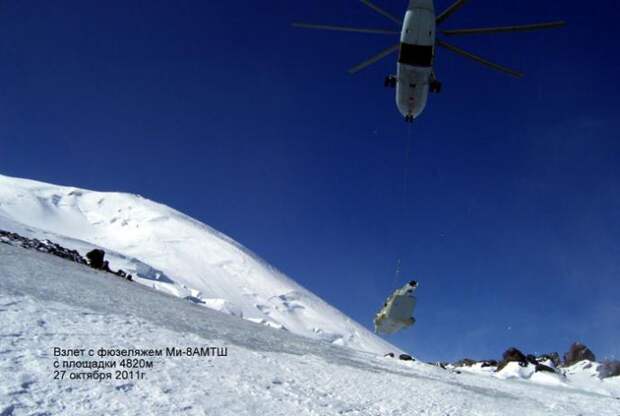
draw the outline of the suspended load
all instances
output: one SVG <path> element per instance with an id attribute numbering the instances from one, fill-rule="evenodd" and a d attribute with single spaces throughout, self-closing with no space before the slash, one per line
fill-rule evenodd
<path id="1" fill-rule="evenodd" d="M 382 309 L 377 314 L 374 319 L 375 333 L 381 333 L 389 335 L 411 326 L 416 322 L 413 313 L 416 303 L 416 298 L 412 295 L 419 284 L 415 281 L 411 281 L 394 292 L 386 301 Z"/>

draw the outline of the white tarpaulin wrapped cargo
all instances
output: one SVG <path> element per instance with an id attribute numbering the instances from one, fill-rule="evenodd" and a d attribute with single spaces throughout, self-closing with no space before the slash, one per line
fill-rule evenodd
<path id="1" fill-rule="evenodd" d="M 419 284 L 415 281 L 411 281 L 394 292 L 386 301 L 383 307 L 376 316 L 374 320 L 375 329 L 375 333 L 392 334 L 413 325 L 415 321 L 413 313 L 416 303 L 416 298 L 412 295 Z"/>

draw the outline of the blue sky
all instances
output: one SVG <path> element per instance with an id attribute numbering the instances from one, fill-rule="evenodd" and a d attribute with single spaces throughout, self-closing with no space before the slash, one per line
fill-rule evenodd
<path id="1" fill-rule="evenodd" d="M 383 89 L 383 76 L 394 72 L 395 58 L 387 59 L 352 78 L 345 70 L 394 42 L 390 37 L 303 31 L 289 28 L 292 20 L 391 28 L 391 23 L 354 0 L 278 1 L 133 1 L 5 1 L 0 14 L 0 173 L 100 190 L 136 192 L 184 211 L 233 237 L 369 328 L 375 311 L 394 288 L 395 259 L 402 257 L 402 281 L 420 280 L 416 328 L 388 339 L 426 360 L 497 357 L 507 347 L 516 346 L 530 352 L 565 351 L 573 340 L 583 340 L 602 358 L 620 356 L 620 157 L 617 38 L 618 2 L 598 1 L 593 8 L 580 2 L 518 2 L 472 1 L 444 25 L 453 28 L 566 19 L 570 26 L 559 31 L 455 39 L 452 43 L 526 72 L 526 79 L 516 80 L 439 50 L 435 69 L 445 88 L 440 96 L 432 96 L 425 113 L 408 129 L 395 108 L 392 90 Z M 376 2 L 396 14 L 403 14 L 407 1 Z M 403 195 L 403 174 L 406 164 L 409 174 L 408 192 Z M 413 149 L 407 165 L 405 156 L 409 133 Z M 450 3 L 437 0 L 437 10 Z"/>

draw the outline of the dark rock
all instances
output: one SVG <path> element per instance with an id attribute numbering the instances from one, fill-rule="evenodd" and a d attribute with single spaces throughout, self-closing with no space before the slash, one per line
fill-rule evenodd
<path id="1" fill-rule="evenodd" d="M 537 366 L 538 362 L 535 356 L 531 354 L 528 354 L 526 357 L 526 361 Z"/>
<path id="2" fill-rule="evenodd" d="M 568 367 L 577 363 L 581 361 L 587 360 L 592 361 L 596 361 L 595 355 L 588 347 L 583 344 L 579 342 L 575 342 L 570 348 L 568 352 L 564 355 L 563 366 Z"/>
<path id="3" fill-rule="evenodd" d="M 91 251 L 85 256 L 89 259 L 89 264 L 92 268 L 103 271 L 113 273 L 110 268 L 108 261 L 104 260 L 105 256 L 105 251 L 100 249 L 95 249 Z"/>
<path id="4" fill-rule="evenodd" d="M 613 377 L 620 376 L 620 361 L 615 360 L 613 361 L 605 361 L 599 366 L 597 370 L 601 379 Z"/>
<path id="5" fill-rule="evenodd" d="M 553 363 L 556 368 L 560 366 L 561 364 L 561 360 L 559 354 L 556 352 L 551 352 L 553 353 L 544 354 L 537 357 L 536 358 L 536 359 L 539 363 L 545 361 L 549 360 Z"/>
<path id="6" fill-rule="evenodd" d="M 553 368 L 539 363 L 537 364 L 536 365 L 535 372 L 545 372 L 556 373 L 556 370 Z"/>
<path id="7" fill-rule="evenodd" d="M 201 299 L 197 297 L 193 296 L 186 296 L 184 299 L 192 303 L 196 304 L 200 304 L 202 305 L 206 303 Z"/>
<path id="8" fill-rule="evenodd" d="M 395 354 L 391 352 L 387 354 L 386 353 L 384 357 L 388 357 L 393 358 L 395 357 Z"/>
<path id="9" fill-rule="evenodd" d="M 481 364 L 481 367 L 494 367 L 498 365 L 498 362 L 495 360 L 479 360 L 479 361 L 467 358 L 466 358 L 453 363 L 453 366 L 458 367 L 471 367 L 477 364 Z"/>
<path id="10" fill-rule="evenodd" d="M 482 367 L 497 367 L 499 363 L 495 360 L 486 360 L 482 362 Z"/>
<path id="11" fill-rule="evenodd" d="M 415 359 L 409 355 L 407 354 L 401 354 L 399 357 L 400 360 L 407 361 L 415 361 Z"/>
<path id="12" fill-rule="evenodd" d="M 445 370 L 446 368 L 447 370 L 448 363 L 446 362 L 437 362 L 433 364 Z"/>
<path id="13" fill-rule="evenodd" d="M 120 269 L 116 272 L 115 273 L 116 275 L 122 278 L 124 278 L 130 281 L 134 280 L 133 279 L 132 276 L 124 271 L 125 270 Z"/>
<path id="14" fill-rule="evenodd" d="M 518 362 L 526 362 L 527 360 L 526 356 L 519 350 L 517 348 L 511 347 L 503 353 L 502 357 L 502 361 L 509 362 L 517 361 Z"/>
<path id="15" fill-rule="evenodd" d="M 517 348 L 511 347 L 503 353 L 502 360 L 498 365 L 497 371 L 499 371 L 506 367 L 509 362 L 518 362 L 522 366 L 527 366 L 528 361 L 526 356 L 519 350 Z"/>
<path id="16" fill-rule="evenodd" d="M 95 249 L 85 254 L 89 261 L 89 264 L 92 268 L 100 270 L 104 270 L 104 264 L 108 262 L 104 262 L 105 253 L 103 250 L 99 249 Z"/>
<path id="17" fill-rule="evenodd" d="M 456 367 L 470 367 L 476 364 L 478 362 L 472 359 L 466 358 L 453 363 L 453 365 Z"/>

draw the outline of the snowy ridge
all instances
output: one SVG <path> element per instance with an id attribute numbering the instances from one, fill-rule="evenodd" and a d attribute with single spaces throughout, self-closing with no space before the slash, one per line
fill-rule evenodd
<path id="1" fill-rule="evenodd" d="M 455 372 L 459 374 L 464 373 L 495 378 L 502 380 L 510 380 L 550 386 L 570 386 L 605 395 L 620 395 L 620 376 L 602 378 L 597 370 L 601 364 L 587 360 L 582 360 L 569 366 L 559 367 L 551 360 L 538 361 L 544 368 L 540 369 L 538 365 L 528 362 L 511 361 L 500 367 L 495 363 L 484 361 L 469 363 L 462 362 L 443 366 L 446 370 Z"/>
<path id="2" fill-rule="evenodd" d="M 381 354 L 398 349 L 378 337 L 283 274 L 235 241 L 210 227 L 171 208 L 136 195 L 117 193 L 105 193 L 9 177 L 0 175 L 0 229 L 19 233 L 24 236 L 51 240 L 71 249 L 77 250 L 83 255 L 92 248 L 104 248 L 113 269 L 122 269 L 134 275 L 139 282 L 198 304 L 274 328 L 352 348 Z"/>

